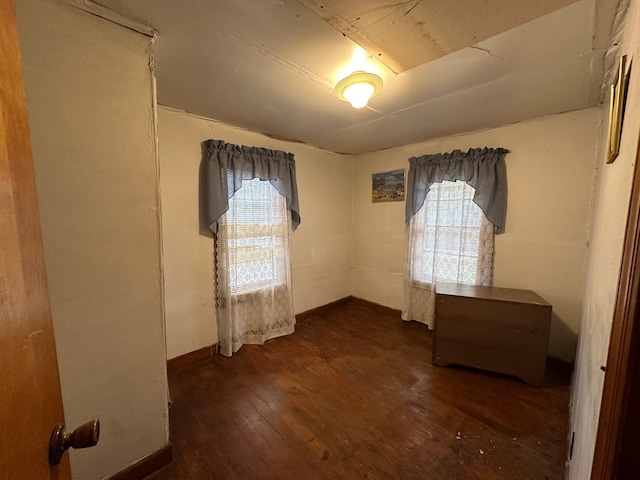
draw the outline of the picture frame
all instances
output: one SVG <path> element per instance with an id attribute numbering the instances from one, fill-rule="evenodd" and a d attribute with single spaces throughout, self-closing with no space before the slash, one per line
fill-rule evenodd
<path id="1" fill-rule="evenodd" d="M 403 201 L 405 200 L 405 170 L 403 169 L 396 170 L 372 174 L 372 203 Z"/>
<path id="2" fill-rule="evenodd" d="M 615 81 L 611 86 L 609 112 L 609 120 L 607 140 L 607 145 L 606 164 L 613 163 L 619 153 L 625 104 L 627 91 L 628 79 L 628 73 L 625 73 L 627 56 L 623 55 L 620 59 L 617 76 Z"/>

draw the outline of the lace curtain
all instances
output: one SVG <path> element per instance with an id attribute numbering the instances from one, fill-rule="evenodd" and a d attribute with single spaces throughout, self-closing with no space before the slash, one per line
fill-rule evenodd
<path id="1" fill-rule="evenodd" d="M 223 355 L 230 356 L 239 350 L 243 344 L 262 344 L 269 339 L 293 333 L 295 321 L 291 283 L 290 242 L 293 229 L 300 223 L 293 154 L 251 147 L 242 147 L 211 140 L 205 143 L 208 148 L 207 174 L 208 212 L 211 230 L 215 232 L 215 266 L 216 312 L 220 350 Z"/>
<path id="2" fill-rule="evenodd" d="M 293 333 L 295 324 L 289 259 L 291 227 L 285 200 L 268 181 L 255 180 L 245 181 L 241 189 L 230 199 L 228 211 L 220 217 L 218 224 L 216 257 L 216 307 L 220 350 L 223 355 L 229 356 L 238 351 L 243 344 L 262 344 L 269 339 Z"/>
<path id="3" fill-rule="evenodd" d="M 478 148 L 463 152 L 457 150 L 451 153 L 411 157 L 407 183 L 406 220 L 409 226 L 409 237 L 405 275 L 403 320 L 418 320 L 431 328 L 435 315 L 435 282 L 446 282 L 488 286 L 492 284 L 493 270 L 494 235 L 503 232 L 505 227 L 507 190 L 504 158 L 508 151 L 504 149 Z"/>
<path id="4" fill-rule="evenodd" d="M 493 274 L 494 225 L 489 222 L 483 212 L 473 201 L 474 189 L 463 182 L 443 182 L 432 186 L 424 205 L 410 221 L 408 249 L 404 290 L 405 298 L 402 316 L 403 320 L 415 320 L 426 324 L 431 328 L 435 314 L 435 282 L 459 283 L 491 286 Z"/>

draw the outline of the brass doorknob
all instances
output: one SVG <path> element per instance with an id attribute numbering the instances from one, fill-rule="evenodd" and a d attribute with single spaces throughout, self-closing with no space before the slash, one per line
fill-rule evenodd
<path id="1" fill-rule="evenodd" d="M 71 447 L 75 449 L 86 448 L 91 447 L 96 445 L 98 441 L 100 432 L 100 423 L 98 419 L 94 419 L 75 429 L 71 434 L 67 433 L 64 424 L 56 425 L 52 433 L 49 446 L 49 465 L 59 465 L 63 454 L 67 449 Z"/>

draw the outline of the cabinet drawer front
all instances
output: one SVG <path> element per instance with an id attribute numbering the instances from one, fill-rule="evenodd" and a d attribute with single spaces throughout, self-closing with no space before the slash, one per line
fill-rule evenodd
<path id="1" fill-rule="evenodd" d="M 551 307 L 547 305 L 517 303 L 441 295 L 437 296 L 433 359 L 434 363 L 442 365 L 452 363 L 513 375 L 540 383 L 544 376 L 547 352 L 551 312 Z"/>

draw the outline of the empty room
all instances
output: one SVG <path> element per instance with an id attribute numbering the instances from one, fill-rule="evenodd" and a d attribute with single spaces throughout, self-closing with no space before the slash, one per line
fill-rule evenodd
<path id="1" fill-rule="evenodd" d="M 635 479 L 640 467 L 640 413 L 640 324 L 636 322 L 640 249 L 640 85 L 633 64 L 640 51 L 640 0 L 449 1 L 247 0 L 9 0 L 0 6 L 0 367 L 2 371 L 0 480 L 395 479 Z"/>

